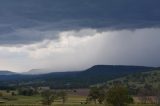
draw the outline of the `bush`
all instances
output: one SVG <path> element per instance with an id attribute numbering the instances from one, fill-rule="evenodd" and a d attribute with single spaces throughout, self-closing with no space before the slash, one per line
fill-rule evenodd
<path id="1" fill-rule="evenodd" d="M 18 91 L 19 95 L 30 96 L 34 95 L 35 94 L 35 90 L 31 88 L 22 88 L 18 89 Z"/>
<path id="2" fill-rule="evenodd" d="M 90 90 L 89 94 L 86 101 L 89 102 L 94 101 L 95 105 L 96 103 L 97 100 L 101 105 L 103 103 L 105 96 L 105 92 L 103 88 L 101 87 L 92 87 Z"/>
<path id="3" fill-rule="evenodd" d="M 114 106 L 124 106 L 128 104 L 129 103 L 133 103 L 133 99 L 130 95 L 129 97 L 128 89 L 122 86 L 118 85 L 119 86 L 115 86 L 109 89 L 106 95 L 106 102 L 113 105 Z"/>
<path id="4" fill-rule="evenodd" d="M 14 96 L 16 95 L 15 92 L 11 92 L 11 95 Z"/>
<path id="5" fill-rule="evenodd" d="M 52 104 L 55 100 L 56 98 L 57 100 L 57 92 L 49 90 L 44 90 L 46 91 L 43 91 L 41 95 L 42 97 L 42 104 L 46 106 L 48 106 L 52 105 Z"/>
<path id="6" fill-rule="evenodd" d="M 1 93 L 0 91 L 0 97 L 4 96 L 3 95 L 2 91 Z"/>

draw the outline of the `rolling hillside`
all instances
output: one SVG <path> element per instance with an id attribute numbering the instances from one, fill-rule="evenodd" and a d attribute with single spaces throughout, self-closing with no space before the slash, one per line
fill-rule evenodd
<path id="1" fill-rule="evenodd" d="M 110 80 L 121 77 L 131 74 L 142 72 L 146 72 L 150 71 L 154 69 L 153 67 L 133 66 L 124 66 L 102 65 L 97 65 L 83 71 L 65 72 L 55 72 L 47 74 L 37 75 L 20 75 L 20 74 L 8 76 L 6 75 L 1 75 L 0 78 L 0 85 L 7 86 L 11 85 L 14 86 L 49 86 L 53 88 L 64 88 L 68 87 L 73 88 L 84 88 L 89 86 L 93 84 L 101 83 Z"/>
<path id="2" fill-rule="evenodd" d="M 146 72 L 142 72 L 129 75 L 128 75 L 124 77 L 119 78 L 112 80 L 111 80 L 106 83 L 111 84 L 118 82 L 119 82 L 125 85 L 130 86 L 134 88 L 137 88 L 142 87 L 146 85 L 149 85 L 155 88 L 157 88 L 160 84 L 160 68 L 158 68 L 152 71 Z"/>

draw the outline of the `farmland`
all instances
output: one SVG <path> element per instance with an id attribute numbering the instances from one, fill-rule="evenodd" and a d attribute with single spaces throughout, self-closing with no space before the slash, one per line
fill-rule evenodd
<path id="1" fill-rule="evenodd" d="M 67 94 L 66 99 L 64 104 L 62 97 L 57 97 L 52 104 L 52 105 L 57 106 L 83 106 L 83 105 L 88 106 L 103 106 L 106 104 L 104 98 L 102 101 L 104 102 L 100 103 L 98 100 L 98 98 L 96 98 L 97 103 L 95 105 L 95 102 L 93 98 L 89 103 L 87 100 L 89 96 L 91 89 L 92 88 L 96 87 L 101 88 L 100 91 L 102 95 L 107 93 L 105 90 L 112 88 L 112 86 L 119 84 L 124 86 L 125 87 L 126 87 L 129 92 L 129 95 L 133 98 L 133 102 L 128 104 L 131 106 L 155 106 L 157 102 L 159 95 L 157 92 L 159 92 L 158 88 L 160 83 L 159 80 L 160 73 L 159 68 L 158 70 L 154 70 L 146 72 L 136 73 L 128 75 L 111 80 L 110 80 L 105 83 L 99 83 L 91 86 L 87 88 L 82 88 L 76 89 L 71 88 L 55 89 L 51 88 L 48 86 L 44 87 L 26 86 L 18 86 L 14 89 L 13 90 L 8 88 L 9 89 L 0 90 L 0 106 L 27 106 L 41 106 L 43 102 L 42 103 L 43 99 L 42 92 L 48 89 L 51 91 L 59 92 L 63 91 Z M 53 93 L 55 92 L 50 92 Z M 109 105 L 108 103 L 107 106 Z"/>
<path id="2" fill-rule="evenodd" d="M 42 101 L 41 95 L 25 96 L 20 95 L 12 96 L 11 97 L 10 93 L 6 93 L 6 91 L 0 91 L 3 92 L 4 96 L 5 97 L 1 97 L 0 102 L 1 100 L 1 104 L 0 105 L 7 104 L 18 104 L 16 105 L 28 104 L 41 105 L 41 99 Z M 67 100 L 65 104 L 72 104 L 70 105 L 74 104 L 78 104 L 77 105 L 85 102 L 87 94 L 86 96 L 86 92 L 89 90 L 85 89 L 80 89 L 76 91 L 76 93 L 69 91 L 68 90 Z M 58 105 L 62 104 L 61 100 L 56 100 L 54 104 L 60 104 Z M 78 94 L 81 93 L 81 95 Z"/>
<path id="3" fill-rule="evenodd" d="M 0 102 L 0 106 L 41 106 L 41 102 L 42 98 L 41 95 L 25 96 L 19 95 L 11 96 L 11 93 L 7 93 L 6 91 L 0 91 L 1 92 L 5 95 L 2 98 L 1 96 Z M 62 102 L 62 100 L 57 100 L 51 105 L 58 106 L 84 106 L 82 105 L 89 106 L 104 106 L 104 104 L 95 104 L 92 102 L 89 104 L 85 104 L 86 100 L 89 90 L 90 89 L 78 89 L 74 90 L 69 90 L 68 92 L 67 99 L 64 105 Z M 139 98 L 134 97 L 135 102 L 134 104 L 130 104 L 130 106 L 155 106 L 155 104 L 141 104 L 137 102 L 137 99 Z"/>

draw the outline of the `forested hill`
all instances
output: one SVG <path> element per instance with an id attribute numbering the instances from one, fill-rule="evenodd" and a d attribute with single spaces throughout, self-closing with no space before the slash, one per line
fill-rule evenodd
<path id="1" fill-rule="evenodd" d="M 6 86 L 10 85 L 26 86 L 50 86 L 54 88 L 58 88 L 71 87 L 76 88 L 83 87 L 87 87 L 93 84 L 100 83 L 117 78 L 122 77 L 126 75 L 135 73 L 151 71 L 152 70 L 156 68 L 151 67 L 135 66 L 131 66 L 105 65 L 97 65 L 83 71 L 65 72 L 55 72 L 47 74 L 37 75 L 19 75 L 21 74 L 6 76 L 8 75 L 1 75 L 0 78 L 0 85 Z"/>
<path id="2" fill-rule="evenodd" d="M 80 77 L 87 80 L 84 81 L 89 80 L 91 82 L 96 83 L 101 82 L 105 82 L 107 80 L 114 79 L 121 76 L 125 76 L 129 74 L 137 73 L 142 72 L 150 71 L 155 68 L 151 67 L 137 66 L 122 66 L 118 65 L 120 66 L 116 65 L 98 65 L 94 66 L 86 70 L 81 73 L 80 72 Z"/>
<path id="3" fill-rule="evenodd" d="M 107 81 L 107 84 L 111 85 L 115 83 L 119 83 L 129 86 L 131 88 L 136 89 L 146 86 L 146 85 L 151 87 L 153 88 L 157 88 L 160 84 L 160 68 L 158 68 L 152 71 L 137 73 L 132 74 L 119 78 L 113 80 Z"/>

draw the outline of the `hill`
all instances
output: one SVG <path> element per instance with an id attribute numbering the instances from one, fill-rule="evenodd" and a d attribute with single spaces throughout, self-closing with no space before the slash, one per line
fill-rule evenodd
<path id="1" fill-rule="evenodd" d="M 157 88 L 160 84 L 160 68 L 158 68 L 152 71 L 146 72 L 133 73 L 135 74 L 128 75 L 124 77 L 118 78 L 113 80 L 107 81 L 107 85 L 108 84 L 118 83 L 118 82 L 131 87 L 133 88 L 137 88 L 144 87 L 146 85 L 152 86 L 153 88 Z"/>
<path id="2" fill-rule="evenodd" d="M 10 71 L 4 70 L 0 70 L 0 75 L 13 75 L 17 73 L 15 73 Z"/>
<path id="3" fill-rule="evenodd" d="M 140 72 L 144 72 L 149 71 L 153 69 L 153 67 L 136 66 L 130 66 L 114 65 L 98 65 L 94 66 L 84 71 L 80 74 L 82 79 L 83 77 L 84 79 L 86 78 L 85 82 L 88 78 L 88 80 L 91 79 L 98 79 L 92 82 L 95 82 L 93 83 L 103 82 L 107 80 L 117 78 L 121 76 L 126 76 L 126 75 Z"/>
<path id="4" fill-rule="evenodd" d="M 83 71 L 65 72 L 55 72 L 47 74 L 37 75 L 14 75 L 10 76 L 2 75 L 0 77 L 0 85 L 4 85 L 9 86 L 7 85 L 22 86 L 49 86 L 53 88 L 82 88 L 80 87 L 84 88 L 89 86 L 93 84 L 101 83 L 110 80 L 128 75 L 130 74 L 142 72 L 146 72 L 150 71 L 154 69 L 153 67 L 135 66 L 125 66 L 103 65 L 97 65 Z"/>
<path id="5" fill-rule="evenodd" d="M 41 69 L 32 69 L 27 72 L 24 72 L 20 74 L 33 75 L 38 75 L 43 74 L 52 73 L 53 70 Z"/>

